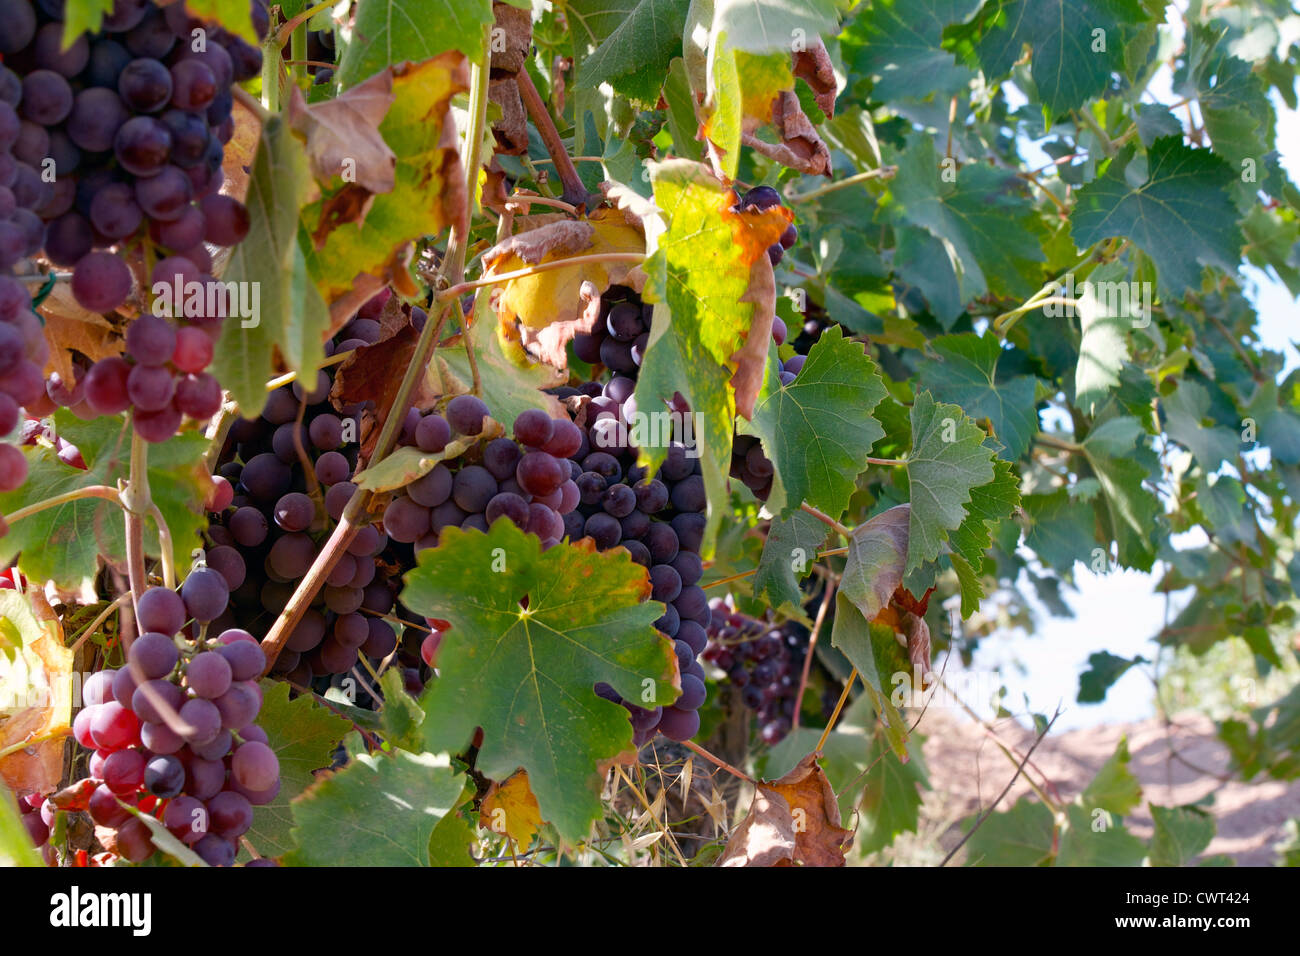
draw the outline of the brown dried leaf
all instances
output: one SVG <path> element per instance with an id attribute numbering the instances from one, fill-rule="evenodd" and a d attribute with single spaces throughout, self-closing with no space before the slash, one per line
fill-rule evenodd
<path id="1" fill-rule="evenodd" d="M 815 38 L 809 46 L 794 53 L 793 74 L 805 80 L 814 93 L 814 99 L 818 106 L 828 118 L 833 116 L 836 97 L 837 84 L 832 63 L 824 45 L 820 38 Z"/>
<path id="2" fill-rule="evenodd" d="M 499 71 L 513 75 L 523 68 L 532 44 L 532 14 L 529 8 L 521 9 L 504 2 L 493 2 L 493 13 L 495 21 L 491 36 L 491 70 L 495 75 Z"/>
<path id="3" fill-rule="evenodd" d="M 755 304 L 751 321 L 744 345 L 730 357 L 737 367 L 731 381 L 735 394 L 737 413 L 750 420 L 765 374 L 776 304 L 776 290 L 774 272 L 770 261 L 765 254 L 751 265 L 749 286 L 740 301 Z"/>
<path id="4" fill-rule="evenodd" d="M 833 789 L 819 765 L 816 752 L 804 757 L 794 769 L 776 781 L 761 781 L 749 814 L 733 834 L 717 866 L 843 866 L 852 834 L 841 826 L 838 805 Z"/>
<path id="5" fill-rule="evenodd" d="M 93 361 L 121 354 L 123 346 L 122 336 L 110 321 L 101 314 L 88 311 L 78 304 L 72 294 L 70 284 L 64 282 L 56 285 L 38 309 L 45 323 L 44 334 L 50 349 L 49 370 L 57 372 L 64 381 L 72 380 L 75 368 L 72 352 L 77 352 Z"/>
<path id="6" fill-rule="evenodd" d="M 513 75 L 489 80 L 489 100 L 500 107 L 503 117 L 492 124 L 492 131 L 497 144 L 496 152 L 508 155 L 520 155 L 527 151 L 528 143 L 527 115 Z"/>
<path id="7" fill-rule="evenodd" d="M 395 101 L 392 70 L 384 70 L 332 99 L 309 105 L 296 85 L 291 87 L 288 111 L 290 126 L 306 139 L 306 153 L 314 175 L 321 183 L 328 183 L 336 177 L 372 193 L 387 193 L 395 186 L 396 155 L 380 135 L 378 127 Z"/>
<path id="8" fill-rule="evenodd" d="M 773 104 L 772 122 L 782 142 L 774 144 L 766 142 L 749 133 L 742 134 L 742 142 L 776 162 L 810 175 L 831 175 L 831 163 L 828 149 L 801 108 L 796 94 L 790 91 L 782 91 Z"/>
<path id="9" fill-rule="evenodd" d="M 331 401 L 337 409 L 353 403 L 374 402 L 374 416 L 382 422 L 391 409 L 402 379 L 414 353 L 419 334 L 409 322 L 390 338 L 380 343 L 362 347 L 339 365 L 330 394 Z M 413 406 L 422 410 L 431 408 L 439 396 L 428 389 L 426 380 L 423 376 L 417 384 L 413 398 Z"/>

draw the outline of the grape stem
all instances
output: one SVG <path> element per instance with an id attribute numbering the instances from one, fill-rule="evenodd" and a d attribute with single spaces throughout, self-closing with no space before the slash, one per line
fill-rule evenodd
<path id="1" fill-rule="evenodd" d="M 103 485 L 91 485 L 60 494 L 17 510 L 3 517 L 4 522 L 11 525 L 15 522 L 31 516 L 47 509 L 60 506 L 76 500 L 87 498 L 100 498 L 124 506 L 121 496 L 117 489 Z"/>
<path id="2" fill-rule="evenodd" d="M 360 529 L 361 522 L 372 494 L 359 486 L 352 495 L 335 528 L 261 643 L 267 662 L 265 673 L 269 673 L 283 647 L 322 585 Z M 386 457 L 395 445 L 417 384 L 432 361 L 454 302 L 444 302 L 436 321 L 426 321 L 367 464 L 372 465 Z M 465 188 L 470 209 L 477 182 L 477 171 L 481 163 L 483 136 L 486 125 L 486 100 L 485 96 L 483 106 L 472 115 L 466 138 Z M 443 262 L 443 281 L 461 279 L 469 240 L 467 222 L 463 233 L 452 233 Z M 487 65 L 474 63 L 471 67 L 471 88 L 487 92 Z"/>
<path id="3" fill-rule="evenodd" d="M 513 271 L 486 276 L 476 280 L 461 282 L 438 292 L 436 298 L 440 300 L 457 298 L 467 292 L 480 288 L 563 268 L 594 263 L 622 262 L 638 264 L 644 262 L 646 256 L 642 253 L 611 252 L 586 255 L 543 262 Z"/>
<path id="4" fill-rule="evenodd" d="M 33 737 L 16 742 L 6 747 L 0 748 L 0 759 L 47 741 L 61 738 L 71 734 L 71 727 L 61 727 Z"/>
<path id="5" fill-rule="evenodd" d="M 808 646 L 805 652 L 803 666 L 792 715 L 792 729 L 798 729 L 800 722 L 802 701 L 806 690 L 815 647 L 836 591 L 836 582 L 833 578 L 827 581 L 824 595 L 810 634 Z"/>
<path id="6" fill-rule="evenodd" d="M 856 680 L 859 675 L 855 666 L 851 671 L 839 699 L 828 721 L 814 750 L 815 754 L 821 752 L 846 702 Z"/>
<path id="7" fill-rule="evenodd" d="M 275 34 L 274 42 L 280 47 L 290 40 L 295 29 L 308 21 L 321 11 L 331 8 L 336 4 L 338 0 L 321 0 L 323 1 L 308 8 L 283 24 Z M 304 45 L 305 43 L 305 31 L 304 33 Z"/>
<path id="8" fill-rule="evenodd" d="M 537 90 L 525 66 L 516 73 L 516 80 L 521 98 L 554 164 L 563 186 L 562 199 L 575 207 L 588 205 L 588 194 L 563 144 L 550 113 Z"/>
<path id="9" fill-rule="evenodd" d="M 232 97 L 242 104 L 257 116 L 260 121 L 264 124 L 271 115 L 259 100 L 237 85 L 231 87 Z"/>
<path id="10" fill-rule="evenodd" d="M 852 531 L 833 518 L 810 505 L 803 503 L 800 507 L 805 512 L 816 518 L 831 528 L 843 537 L 848 538 L 852 536 Z"/>
<path id="11" fill-rule="evenodd" d="M 756 784 L 755 780 L 742 771 L 718 757 L 714 755 L 704 748 L 691 740 L 681 741 L 683 746 L 736 777 L 751 784 Z"/>
<path id="12" fill-rule="evenodd" d="M 132 428 L 129 478 L 120 495 L 125 512 L 126 532 L 126 550 L 128 577 L 134 602 L 138 601 L 148 585 L 145 571 L 143 537 L 143 516 L 149 512 L 152 502 L 148 478 L 148 446 L 142 437 Z M 124 639 L 125 648 L 129 649 L 129 643 Z"/>
<path id="13" fill-rule="evenodd" d="M 149 505 L 149 512 L 156 525 L 159 541 L 160 556 L 165 587 L 175 590 L 176 584 L 176 572 L 172 539 L 168 526 L 157 504 L 151 501 Z"/>
<path id="14" fill-rule="evenodd" d="M 859 173 L 808 191 L 789 196 L 787 201 L 792 204 L 809 201 L 854 185 L 874 179 L 891 179 L 897 174 L 898 166 L 889 165 Z"/>

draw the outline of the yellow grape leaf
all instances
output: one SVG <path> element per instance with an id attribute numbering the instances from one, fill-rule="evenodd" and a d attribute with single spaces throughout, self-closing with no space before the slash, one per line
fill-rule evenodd
<path id="1" fill-rule="evenodd" d="M 772 121 L 772 103 L 781 92 L 794 89 L 794 78 L 791 57 L 788 53 L 755 54 L 737 50 L 735 54 L 736 69 L 740 81 L 742 98 L 742 129 L 749 132 Z"/>
<path id="2" fill-rule="evenodd" d="M 529 846 L 543 821 L 537 800 L 529 785 L 527 772 L 521 769 L 502 783 L 493 783 L 482 801 L 480 815 L 480 826 L 498 834 L 504 834 L 524 849 Z"/>
<path id="3" fill-rule="evenodd" d="M 603 253 L 645 253 L 645 241 L 642 231 L 630 221 L 626 212 L 620 209 L 599 209 L 585 219 L 551 221 L 508 238 L 484 253 L 485 277 L 511 272 L 542 263 Z M 503 282 L 494 292 L 494 303 L 502 323 L 518 323 L 530 329 L 540 329 L 559 322 L 573 322 L 579 318 L 583 282 L 592 282 L 597 293 L 603 293 L 610 285 L 622 283 L 637 264 L 618 262 L 597 262 L 556 269 Z"/>

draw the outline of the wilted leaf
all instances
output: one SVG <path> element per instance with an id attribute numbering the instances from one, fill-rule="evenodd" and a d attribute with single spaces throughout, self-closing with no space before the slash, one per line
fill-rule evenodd
<path id="1" fill-rule="evenodd" d="M 901 585 L 908 548 L 911 507 L 905 503 L 879 513 L 854 529 L 850 538 L 840 592 L 857 606 L 866 620 L 872 621 L 888 606 L 895 592 Z"/>
<path id="2" fill-rule="evenodd" d="M 305 138 L 307 158 L 315 178 L 324 184 L 338 177 L 374 193 L 388 192 L 394 188 L 396 157 L 379 133 L 379 127 L 395 99 L 392 71 L 385 70 L 331 99 L 308 105 L 297 86 L 292 86 L 288 106 L 290 126 Z"/>
<path id="3" fill-rule="evenodd" d="M 404 246 L 416 239 L 464 223 L 464 176 L 456 146 L 456 130 L 449 113 L 451 97 L 467 88 L 467 66 L 459 53 L 448 53 L 417 63 L 404 63 L 392 68 L 394 100 L 379 126 L 379 135 L 397 157 L 392 190 L 375 195 L 363 222 L 340 222 L 322 233 L 319 227 L 332 194 L 305 207 L 301 217 L 308 230 L 316 232 L 314 248 L 307 252 L 307 263 L 327 303 L 343 297 L 353 286 L 361 273 L 387 280 L 405 269 Z"/>
<path id="4" fill-rule="evenodd" d="M 372 467 L 368 467 L 353 478 L 354 484 L 373 492 L 389 491 L 404 487 L 431 471 L 441 461 L 451 461 L 461 457 L 466 450 L 481 441 L 500 436 L 505 431 L 499 423 L 492 421 L 480 436 L 460 436 L 453 438 L 441 452 L 425 452 L 413 445 L 399 448 Z"/>
<path id="5" fill-rule="evenodd" d="M 62 625 L 37 592 L 30 600 L 15 590 L 0 590 L 0 628 L 18 637 L 19 647 L 0 647 L 0 743 L 0 752 L 21 742 L 47 736 L 51 738 L 0 757 L 0 777 L 10 789 L 20 793 L 47 793 L 57 786 L 63 774 L 64 735 L 69 734 L 72 715 L 72 685 L 73 653 L 64 647 Z"/>
<path id="6" fill-rule="evenodd" d="M 832 788 L 813 753 L 806 756 L 788 773 L 777 780 L 760 782 L 750 813 L 734 832 L 717 866 L 843 866 L 852 833 L 840 826 L 839 807 Z"/>
<path id="7" fill-rule="evenodd" d="M 742 134 L 742 143 L 782 165 L 806 174 L 830 176 L 832 171 L 829 150 L 804 112 L 795 93 L 790 90 L 779 93 L 772 107 L 772 124 L 780 141 L 769 143 L 750 133 Z"/>

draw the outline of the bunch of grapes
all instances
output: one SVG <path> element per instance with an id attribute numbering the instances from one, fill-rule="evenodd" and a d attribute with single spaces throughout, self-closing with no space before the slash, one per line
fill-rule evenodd
<path id="1" fill-rule="evenodd" d="M 136 603 L 141 633 L 130 645 L 124 667 L 94 673 L 83 686 L 85 704 L 75 717 L 72 731 L 78 743 L 94 751 L 89 761 L 88 776 L 97 783 L 87 802 L 94 823 L 114 830 L 116 854 L 132 862 L 142 862 L 155 851 L 149 830 L 122 802 L 155 816 L 168 830 L 212 866 L 233 865 L 240 837 L 252 826 L 253 806 L 268 804 L 279 792 L 279 764 L 263 730 L 254 723 L 263 701 L 258 679 L 267 661 L 256 639 L 244 629 L 226 629 L 213 640 L 205 636 L 227 607 L 229 592 L 224 576 L 209 568 L 198 568 L 187 577 L 179 594 L 162 586 L 147 589 Z"/>
<path id="2" fill-rule="evenodd" d="M 335 63 L 335 38 L 332 30 L 311 30 L 307 36 L 307 71 L 313 78 L 313 85 L 325 85 L 333 82 L 334 72 L 333 66 L 324 66 L 323 63 Z"/>
<path id="3" fill-rule="evenodd" d="M 590 364 L 601 364 L 618 374 L 635 375 L 643 360 L 648 340 L 653 308 L 650 304 L 642 303 L 639 295 L 628 287 L 616 285 L 610 287 L 601 298 L 600 317 L 591 333 L 579 333 L 573 340 L 574 351 L 578 358 Z"/>
<path id="4" fill-rule="evenodd" d="M 23 283 L 10 276 L 0 274 L 0 439 L 11 435 L 22 421 L 21 408 L 31 407 L 45 397 L 45 385 L 42 369 L 50 354 L 41 323 L 31 308 L 31 300 Z M 28 467 L 25 457 L 14 444 L 0 442 L 0 492 L 13 491 L 25 481 Z M 0 206 L 4 201 L 4 189 L 0 186 Z M 7 530 L 0 525 L 0 536 Z"/>
<path id="5" fill-rule="evenodd" d="M 731 684 L 739 689 L 742 703 L 758 717 L 761 739 L 771 746 L 781 741 L 791 729 L 800 677 L 808 647 L 809 633 L 795 622 L 774 625 L 739 613 L 722 599 L 710 601 L 711 619 L 708 631 L 709 642 L 703 657 L 726 673 Z"/>
<path id="6" fill-rule="evenodd" d="M 120 307 L 131 291 L 133 277 L 125 261 L 107 250 L 144 238 L 189 262 L 197 275 L 212 265 L 204 243 L 227 247 L 241 240 L 248 227 L 247 211 L 237 201 L 221 195 L 223 146 L 234 135 L 232 86 L 260 73 L 261 52 L 238 37 L 189 15 L 182 2 L 160 7 L 147 0 L 117 0 L 96 35 L 81 35 L 65 50 L 63 4 L 57 0 L 0 0 L 0 21 L 6 25 L 0 40 L 0 143 L 10 142 L 10 161 L 0 173 L 17 207 L 33 211 L 44 224 L 40 241 L 31 241 L 39 231 L 23 216 L 23 249 L 42 248 L 53 264 L 73 267 L 72 293 L 90 311 L 104 313 Z M 269 24 L 264 7 L 252 4 L 254 22 L 262 34 Z M 9 238 L 4 256 L 18 244 Z"/>
<path id="7" fill-rule="evenodd" d="M 221 574 L 232 590 L 229 624 L 262 634 L 286 605 L 318 554 L 357 487 L 349 480 L 356 465 L 359 408 L 340 415 L 328 401 L 332 378 L 322 369 L 310 392 L 297 382 L 272 391 L 260 417 L 237 421 L 230 431 L 218 470 L 218 493 L 208 505 L 214 516 L 208 530 L 207 565 Z M 393 608 L 392 590 L 386 581 L 377 579 L 377 559 L 389 542 L 375 525 L 361 528 L 332 571 L 312 607 L 307 610 L 275 662 L 275 670 L 302 687 L 321 675 L 346 673 L 358 664 L 359 654 L 382 659 L 396 647 L 395 632 L 381 616 Z"/>
<path id="8" fill-rule="evenodd" d="M 567 418 L 553 418 L 538 409 L 522 412 L 513 423 L 513 438 L 499 437 L 485 443 L 477 453 L 442 462 L 397 494 L 384 511 L 383 526 L 392 539 L 413 545 L 417 551 L 436 546 L 441 529 L 452 525 L 486 531 L 491 523 L 503 515 L 521 529 L 540 538 L 545 549 L 559 542 L 565 532 L 564 516 L 578 507 L 579 493 L 567 455 L 577 452 L 582 441 L 582 431 Z M 443 415 L 416 413 L 407 420 L 405 429 L 423 452 L 442 452 L 453 433 L 468 436 L 480 435 L 488 408 L 479 398 L 463 394 L 450 400 Z"/>

